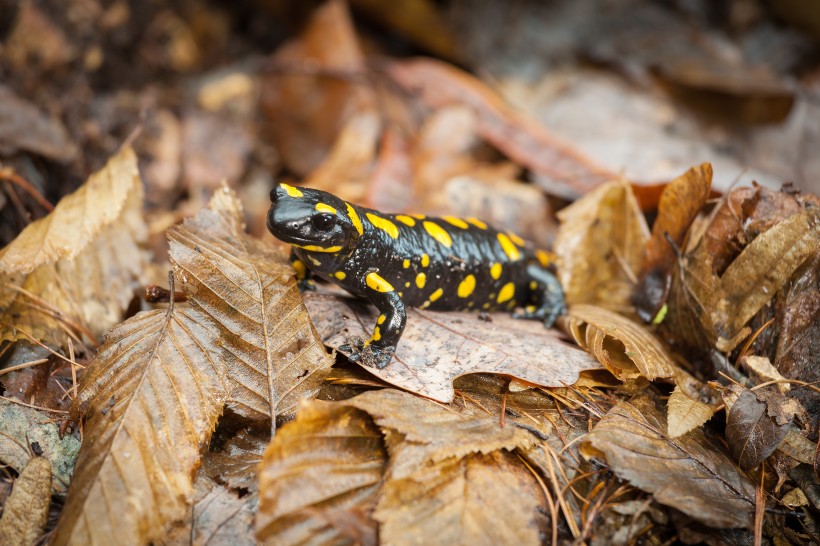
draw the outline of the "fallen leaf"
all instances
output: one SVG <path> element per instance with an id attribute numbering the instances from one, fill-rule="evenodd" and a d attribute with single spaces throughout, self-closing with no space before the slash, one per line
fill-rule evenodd
<path id="1" fill-rule="evenodd" d="M 640 280 L 634 291 L 634 301 L 640 317 L 646 322 L 651 322 L 666 301 L 671 281 L 670 277 L 677 265 L 677 257 L 673 243 L 681 248 L 690 226 L 710 195 L 712 176 L 711 164 L 705 163 L 697 167 L 694 167 L 668 184 L 661 195 L 657 217 L 652 227 L 652 236 L 646 244 L 645 254 L 640 269 Z"/>
<path id="2" fill-rule="evenodd" d="M 200 462 L 200 449 L 206 445 L 227 397 L 219 344 L 219 332 L 199 309 L 174 305 L 165 310 L 143 312 L 122 323 L 110 332 L 95 359 L 85 370 L 73 410 L 86 416 L 84 439 L 66 502 L 53 539 L 53 544 L 143 544 L 159 538 L 170 524 L 185 517 L 188 502 L 193 494 L 193 475 Z"/>
<path id="3" fill-rule="evenodd" d="M 257 470 L 269 441 L 243 429 L 225 443 L 219 451 L 210 451 L 205 458 L 203 471 L 213 479 L 225 484 L 233 490 L 246 489 L 253 492 L 258 491 Z"/>
<path id="4" fill-rule="evenodd" d="M 602 185 L 556 214 L 561 223 L 554 249 L 560 265 L 558 273 L 567 301 L 570 305 L 584 303 L 596 305 L 624 314 L 632 314 L 631 295 L 638 275 L 645 246 L 649 238 L 649 230 L 630 186 L 626 181 L 617 180 Z"/>
<path id="5" fill-rule="evenodd" d="M 716 407 L 710 405 L 690 397 L 677 385 L 668 399 L 668 412 L 667 416 L 668 430 L 668 434 L 670 438 L 677 438 L 699 427 L 711 418 L 716 411 Z"/>
<path id="6" fill-rule="evenodd" d="M 9 156 L 19 151 L 31 152 L 59 162 L 66 162 L 74 159 L 77 154 L 77 148 L 71 141 L 67 131 L 60 121 L 43 113 L 32 103 L 17 95 L 8 87 L 0 84 L 0 153 L 5 156 Z"/>
<path id="7" fill-rule="evenodd" d="M 462 545 L 494 545 L 503 544 L 536 545 L 542 544 L 547 522 L 544 494 L 535 478 L 513 454 L 501 451 L 494 451 L 488 454 L 473 454 L 463 458 L 443 460 L 429 465 L 404 479 L 390 479 L 384 485 L 374 517 L 380 522 L 380 539 L 384 544 L 406 545 L 427 543 Z"/>
<path id="8" fill-rule="evenodd" d="M 3 512 L 0 518 L 0 544 L 10 545 L 33 546 L 39 542 L 43 535 L 48 516 L 49 507 L 51 499 L 51 484 L 52 480 L 51 463 L 43 457 L 34 457 L 27 464 L 14 483 L 14 487 L 3 508 Z"/>
<path id="9" fill-rule="evenodd" d="M 566 320 L 567 328 L 577 343 L 588 350 L 614 375 L 622 380 L 642 376 L 650 380 L 677 377 L 681 371 L 658 339 L 644 326 L 606 309 L 583 304 L 570 306 Z"/>
<path id="10" fill-rule="evenodd" d="M 231 190 L 224 186 L 214 194 L 210 205 L 195 217 L 169 230 L 170 258 L 192 303 L 220 325 L 220 344 L 224 349 L 230 397 L 229 407 L 241 415 L 255 419 L 272 418 L 274 429 L 276 417 L 291 415 L 300 399 L 315 397 L 332 362 L 308 316 L 295 282 L 293 270 L 277 247 L 245 235 L 241 204 Z"/>
<path id="11" fill-rule="evenodd" d="M 249 157 L 253 149 L 254 139 L 251 128 L 238 123 L 227 116 L 195 110 L 186 115 L 182 120 L 181 135 L 182 141 L 181 162 L 183 181 L 181 185 L 194 195 L 216 190 L 224 180 L 239 180 L 245 172 Z"/>
<path id="12" fill-rule="evenodd" d="M 602 456 L 617 476 L 630 482 L 633 486 L 653 494 L 657 502 L 674 508 L 707 525 L 719 528 L 752 526 L 755 503 L 755 485 L 702 429 L 694 430 L 677 439 L 668 438 L 666 419 L 651 400 L 636 399 L 640 406 L 626 402 L 618 402 L 594 427 L 583 441 L 587 456 Z"/>
<path id="13" fill-rule="evenodd" d="M 337 404 L 319 401 L 304 401 L 300 407 L 295 420 L 282 427 L 266 451 L 259 472 L 260 505 L 256 517 L 256 537 L 260 542 L 268 544 L 326 543 L 342 543 L 351 538 L 332 523 L 339 517 L 339 511 L 347 512 L 350 518 L 357 518 L 357 512 L 362 511 L 367 515 L 373 509 L 386 465 L 386 456 L 382 436 L 364 412 Z M 370 527 L 375 530 L 375 523 L 371 519 Z"/>
<path id="14" fill-rule="evenodd" d="M 782 393 L 790 391 L 790 385 L 787 381 L 771 363 L 768 357 L 762 356 L 748 355 L 741 358 L 739 362 L 746 370 L 759 378 L 761 382 L 766 382 L 775 381 L 780 382 L 775 387 Z"/>
<path id="15" fill-rule="evenodd" d="M 134 289 L 144 280 L 147 257 L 141 246 L 148 236 L 142 213 L 143 190 L 137 167 L 137 160 L 132 150 L 128 148 L 111 158 L 104 168 L 92 175 L 80 189 L 62 199 L 49 215 L 27 226 L 13 242 L 0 251 L 0 319 L 2 339 L 15 340 L 21 337 L 30 337 L 55 345 L 64 343 L 67 329 L 78 336 L 98 337 L 121 319 L 121 315 L 132 298 Z"/>
<path id="16" fill-rule="evenodd" d="M 544 328 L 540 322 L 513 319 L 506 314 L 493 314 L 491 322 L 479 320 L 476 314 L 432 312 L 409 308 L 407 325 L 392 363 L 382 370 L 367 368 L 370 373 L 391 384 L 442 402 L 451 402 L 453 397 L 452 379 L 465 374 L 485 372 L 511 375 L 536 385 L 549 386 L 573 385 L 582 370 L 597 369 L 599 365 L 588 354 L 562 341 L 558 332 Z M 363 302 L 333 296 L 307 294 L 305 301 L 314 322 L 326 344 L 336 349 L 345 344 L 368 338 L 379 314 Z"/>
<path id="17" fill-rule="evenodd" d="M 80 447 L 79 435 L 75 433 L 60 435 L 59 422 L 55 421 L 54 414 L 31 408 L 0 398 L 0 462 L 13 468 L 20 473 L 32 458 L 30 444 L 37 443 L 42 451 L 42 458 L 48 459 L 53 470 L 53 491 L 63 495 L 68 487 Z"/>
<path id="18" fill-rule="evenodd" d="M 432 59 L 419 58 L 410 60 L 394 61 L 387 65 L 387 74 L 399 85 L 408 91 L 419 95 L 429 108 L 436 109 L 456 104 L 463 104 L 472 108 L 478 117 L 477 129 L 481 137 L 517 163 L 562 185 L 565 191 L 577 195 L 586 193 L 601 183 L 618 178 L 615 174 L 597 165 L 523 114 L 516 111 L 478 79 L 446 63 Z"/>

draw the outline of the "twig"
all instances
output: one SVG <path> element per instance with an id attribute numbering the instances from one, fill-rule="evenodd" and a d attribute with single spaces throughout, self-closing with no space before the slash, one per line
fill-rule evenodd
<path id="1" fill-rule="evenodd" d="M 23 363 L 16 365 L 0 370 L 0 375 L 1 375 L 22 369 L 45 363 L 49 361 L 49 359 L 40 359 Z"/>
<path id="2" fill-rule="evenodd" d="M 28 194 L 47 211 L 50 212 L 54 210 L 54 206 L 32 185 L 26 180 L 20 176 L 11 168 L 0 168 L 0 178 L 6 180 L 19 187 Z"/>
<path id="3" fill-rule="evenodd" d="M 66 414 L 70 413 L 68 411 L 51 409 L 26 403 L 15 399 L 9 398 L 0 395 L 0 399 L 6 400 L 6 401 L 27 407 L 40 410 L 55 413 Z"/>

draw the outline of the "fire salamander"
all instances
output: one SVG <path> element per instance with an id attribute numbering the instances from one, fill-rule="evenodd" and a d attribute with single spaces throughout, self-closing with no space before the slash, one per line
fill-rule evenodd
<path id="1" fill-rule="evenodd" d="M 310 289 L 312 274 L 322 278 L 373 304 L 380 313 L 370 341 L 352 350 L 354 362 L 370 352 L 377 368 L 383 368 L 389 363 L 406 324 L 406 307 L 436 310 L 484 310 L 525 308 L 517 317 L 541 320 L 548 328 L 566 309 L 559 281 L 546 269 L 554 261 L 551 254 L 534 248 L 514 234 L 497 230 L 474 218 L 440 217 L 382 213 L 350 204 L 327 192 L 283 184 L 273 188 L 270 196 L 272 204 L 267 217 L 267 227 L 274 236 L 292 245 L 291 260 L 301 287 Z"/>

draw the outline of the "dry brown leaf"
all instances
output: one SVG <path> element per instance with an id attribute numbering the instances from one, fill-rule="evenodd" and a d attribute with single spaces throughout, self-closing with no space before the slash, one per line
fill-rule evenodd
<path id="1" fill-rule="evenodd" d="M 357 521 L 364 519 L 375 533 L 375 523 L 368 517 L 374 506 L 385 468 L 386 456 L 382 435 L 364 412 L 337 404 L 318 401 L 302 402 L 295 420 L 282 427 L 266 451 L 259 472 L 260 504 L 256 519 L 256 538 L 264 544 L 341 543 L 351 539 L 346 532 L 347 527 L 336 525 L 340 512 Z"/>
<path id="2" fill-rule="evenodd" d="M 786 378 L 782 376 L 778 370 L 772 364 L 768 357 L 762 356 L 749 355 L 741 358 L 739 362 L 744 369 L 756 376 L 763 382 L 776 381 L 783 381 L 775 386 L 782 393 L 787 393 L 790 389 L 790 384 L 786 382 Z"/>
<path id="3" fill-rule="evenodd" d="M 221 326 L 220 343 L 223 348 L 231 396 L 230 407 L 239 414 L 254 419 L 273 418 L 274 426 L 276 417 L 290 415 L 300 400 L 315 396 L 332 362 L 308 316 L 295 282 L 293 269 L 277 248 L 245 234 L 241 204 L 232 191 L 224 187 L 215 193 L 210 204 L 193 218 L 169 230 L 170 258 L 192 303 Z"/>
<path id="4" fill-rule="evenodd" d="M 656 501 L 674 508 L 707 525 L 720 528 L 735 527 L 751 527 L 755 504 L 755 485 L 721 449 L 719 442 L 710 438 L 702 429 L 695 430 L 678 439 L 668 438 L 666 420 L 653 401 L 638 398 L 635 403 L 619 402 L 602 418 L 585 438 L 584 447 L 586 456 L 603 456 L 616 475 L 638 488 L 653 494 Z"/>
<path id="5" fill-rule="evenodd" d="M 622 316 L 602 308 L 581 304 L 570 307 L 566 320 L 567 328 L 578 344 L 592 352 L 605 367 L 618 378 L 627 379 L 642 376 L 650 380 L 675 377 L 681 373 L 680 369 L 673 361 L 661 342 L 642 325 Z"/>
<path id="6" fill-rule="evenodd" d="M 482 409 L 471 410 L 442 405 L 405 392 L 393 389 L 384 389 L 379 391 L 369 391 L 342 403 L 367 412 L 382 429 L 394 431 L 403 438 L 400 444 L 402 456 L 397 458 L 391 449 L 390 474 L 392 479 L 407 478 L 427 464 L 465 457 L 470 454 L 480 453 L 484 454 L 503 449 L 527 448 L 534 443 L 535 437 L 523 428 L 512 426 L 502 427 L 497 414 L 491 414 Z"/>
<path id="7" fill-rule="evenodd" d="M 232 489 L 245 489 L 252 491 L 258 491 L 257 470 L 269 441 L 243 429 L 235 436 L 227 441 L 219 451 L 210 451 L 205 458 L 203 471 L 213 479 L 225 484 Z"/>
<path id="8" fill-rule="evenodd" d="M 574 384 L 582 370 L 599 369 L 598 364 L 587 354 L 561 340 L 558 332 L 544 328 L 540 322 L 513 319 L 507 314 L 493 314 L 491 322 L 480 320 L 476 314 L 435 312 L 408 309 L 407 325 L 391 364 L 381 370 L 367 368 L 370 373 L 391 384 L 448 404 L 453 398 L 452 379 L 465 374 L 486 372 L 510 375 L 540 386 L 562 386 Z M 378 315 L 371 307 L 360 301 L 332 296 L 310 294 L 304 298 L 312 318 L 326 344 L 337 349 L 342 345 L 368 338 Z"/>
<path id="9" fill-rule="evenodd" d="M 670 285 L 670 277 L 677 264 L 675 249 L 671 243 L 677 244 L 678 248 L 683 246 L 684 239 L 693 221 L 709 197 L 712 178 L 712 168 L 710 164 L 705 163 L 697 167 L 694 167 L 668 184 L 661 195 L 658 207 L 658 215 L 652 227 L 652 235 L 646 245 L 646 250 L 640 270 L 641 280 L 635 288 L 635 303 L 641 318 L 646 322 L 651 322 L 666 301 Z"/>
<path id="10" fill-rule="evenodd" d="M 565 189 L 578 195 L 586 193 L 601 183 L 618 178 L 615 174 L 597 165 L 577 151 L 551 134 L 541 125 L 513 109 L 485 84 L 469 74 L 439 60 L 419 58 L 410 60 L 391 62 L 387 67 L 387 72 L 394 81 L 407 90 L 421 95 L 422 99 L 432 110 L 456 104 L 463 104 L 474 110 L 478 118 L 478 132 L 482 138 L 497 148 L 515 162 L 562 184 Z"/>
<path id="11" fill-rule="evenodd" d="M 11 495 L 6 500 L 0 520 L 0 544 L 11 546 L 34 546 L 42 536 L 47 521 L 51 495 L 52 474 L 50 461 L 42 457 L 34 457 L 28 463 L 15 481 Z"/>
<path id="12" fill-rule="evenodd" d="M 142 214 L 143 188 L 138 174 L 136 157 L 129 147 L 111 158 L 104 168 L 92 175 L 81 188 L 63 199 L 49 215 L 27 226 L 15 240 L 0 252 L 0 321 L 3 339 L 13 340 L 28 336 L 56 345 L 64 343 L 67 325 L 78 324 L 75 335 L 89 332 L 98 338 L 121 319 L 121 314 L 133 296 L 133 289 L 142 282 L 148 258 L 140 246 L 146 240 L 147 231 Z"/>
<path id="13" fill-rule="evenodd" d="M 501 451 L 495 451 L 488 454 L 475 454 L 459 459 L 448 459 L 432 464 L 404 479 L 391 479 L 387 481 L 381 493 L 375 515 L 380 524 L 380 540 L 385 544 L 398 545 L 414 545 L 427 543 L 470 546 L 507 544 L 526 545 L 540 545 L 547 525 L 546 506 L 543 492 L 535 478 L 513 454 Z"/>
<path id="14" fill-rule="evenodd" d="M 569 304 L 588 303 L 626 314 L 632 313 L 631 296 L 649 236 L 649 230 L 630 186 L 627 182 L 620 180 L 602 185 L 558 213 L 561 224 L 555 244 L 555 252 L 559 258 L 559 278 Z"/>
<path id="15" fill-rule="evenodd" d="M 200 462 L 200 449 L 206 445 L 227 397 L 218 330 L 199 309 L 173 305 L 169 309 L 141 313 L 111 330 L 95 359 L 85 371 L 73 410 L 87 417 L 84 440 L 65 506 L 53 540 L 53 544 L 144 544 L 161 537 L 169 524 L 184 517 L 193 491 L 193 474 Z"/>
<path id="16" fill-rule="evenodd" d="M 699 400 L 696 400 L 690 397 L 677 385 L 668 399 L 668 412 L 667 416 L 668 430 L 668 434 L 670 438 L 676 438 L 699 427 L 707 421 L 714 415 L 716 408 Z"/>

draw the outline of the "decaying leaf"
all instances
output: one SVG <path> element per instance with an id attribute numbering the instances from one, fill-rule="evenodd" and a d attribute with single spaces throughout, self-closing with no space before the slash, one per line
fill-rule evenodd
<path id="1" fill-rule="evenodd" d="M 580 371 L 600 368 L 594 358 L 560 339 L 559 333 L 545 328 L 537 321 L 516 320 L 505 314 L 493 314 L 491 322 L 481 321 L 476 314 L 432 312 L 408 308 L 407 325 L 391 364 L 381 370 L 367 368 L 370 372 L 386 382 L 442 402 L 450 402 L 453 398 L 452 379 L 465 374 L 485 372 L 510 375 L 540 386 L 562 386 L 574 384 Z M 315 324 L 326 344 L 337 349 L 342 345 L 369 338 L 378 314 L 365 303 L 347 298 L 324 295 L 307 295 L 305 301 Z"/>
<path id="2" fill-rule="evenodd" d="M 9 545 L 34 546 L 42 536 L 48 517 L 48 511 L 51 498 L 51 484 L 52 480 L 51 463 L 43 457 L 34 457 L 28 463 L 15 481 L 13 490 L 3 507 L 3 512 L 0 518 L 0 544 Z"/>
<path id="3" fill-rule="evenodd" d="M 626 379 L 642 376 L 650 380 L 675 377 L 680 374 L 680 370 L 675 364 L 662 344 L 642 325 L 622 316 L 602 308 L 582 304 L 571 306 L 566 320 L 568 329 L 578 344 L 592 352 L 604 366 L 618 378 Z"/>
<path id="4" fill-rule="evenodd" d="M 682 247 L 686 235 L 694 219 L 708 199 L 711 187 L 712 175 L 711 164 L 705 163 L 691 169 L 671 182 L 663 191 L 660 198 L 657 217 L 652 227 L 652 234 L 646 246 L 646 250 L 640 270 L 640 283 L 634 288 L 636 307 L 642 319 L 646 322 L 652 321 L 666 300 L 670 285 L 670 277 L 677 264 L 675 251 L 672 244 Z"/>
<path id="5" fill-rule="evenodd" d="M 463 458 L 447 459 L 430 465 L 403 479 L 393 479 L 386 481 L 374 516 L 380 523 L 380 539 L 384 544 L 409 545 L 430 542 L 457 545 L 496 545 L 501 544 L 538 545 L 542 543 L 547 521 L 544 494 L 535 478 L 513 454 L 502 451 L 494 451 L 488 454 L 473 454 Z"/>
<path id="6" fill-rule="evenodd" d="M 669 397 L 667 418 L 668 428 L 668 434 L 670 438 L 676 438 L 702 425 L 714 415 L 716 408 L 699 400 L 690 397 L 677 385 Z"/>
<path id="7" fill-rule="evenodd" d="M 258 491 L 257 470 L 269 441 L 243 429 L 235 436 L 226 442 L 220 451 L 209 452 L 205 458 L 203 471 L 214 480 L 219 479 L 220 483 L 224 483 L 232 489 L 246 489 L 252 491 Z"/>
<path id="8" fill-rule="evenodd" d="M 147 231 L 142 215 L 143 188 L 137 169 L 136 155 L 128 148 L 111 158 L 105 167 L 91 176 L 79 190 L 63 198 L 49 215 L 27 226 L 14 241 L 0 252 L 0 324 L 2 339 L 15 340 L 22 336 L 31 337 L 56 345 L 63 343 L 68 330 L 79 336 L 89 332 L 98 337 L 121 319 L 121 314 L 132 297 L 133 290 L 143 279 L 147 261 L 145 253 L 140 247 L 147 237 Z"/>
<path id="9" fill-rule="evenodd" d="M 314 396 L 332 362 L 310 320 L 295 283 L 293 270 L 278 249 L 244 233 L 241 205 L 233 192 L 224 187 L 215 193 L 210 205 L 195 217 L 169 230 L 170 257 L 193 304 L 221 326 L 220 343 L 224 349 L 231 397 L 229 406 L 243 416 L 257 419 L 272 418 L 291 414 L 299 400 Z"/>
<path id="10" fill-rule="evenodd" d="M 49 460 L 53 475 L 53 489 L 55 493 L 66 493 L 80 446 L 79 434 L 59 434 L 59 423 L 55 421 L 53 414 L 20 405 L 4 399 L 0 399 L 0 463 L 10 466 L 21 473 L 32 457 L 30 447 L 32 443 L 37 443 L 44 459 Z"/>
<path id="11" fill-rule="evenodd" d="M 282 427 L 266 451 L 259 473 L 260 503 L 256 519 L 256 538 L 265 544 L 334 543 L 353 541 L 348 532 L 351 526 L 338 524 L 340 518 L 357 522 L 352 528 L 370 528 L 370 534 L 375 533 L 375 524 L 370 518 L 385 469 L 386 457 L 382 435 L 365 413 L 350 407 L 319 401 L 302 402 L 294 421 Z"/>
<path id="12" fill-rule="evenodd" d="M 639 406 L 628 402 L 618 402 L 595 426 L 583 441 L 586 456 L 602 456 L 616 475 L 642 490 L 652 493 L 656 501 L 674 508 L 707 525 L 720 528 L 752 526 L 755 503 L 755 485 L 702 429 L 695 430 L 677 439 L 668 437 L 666 419 L 651 400 L 637 399 Z"/>
<path id="13" fill-rule="evenodd" d="M 184 517 L 193 491 L 193 474 L 200 462 L 200 449 L 206 445 L 227 397 L 219 344 L 219 332 L 199 309 L 173 305 L 169 309 L 141 313 L 121 324 L 109 333 L 96 358 L 85 371 L 73 410 L 86 416 L 84 439 L 69 492 L 54 539 L 54 544 L 142 544 L 161 537 L 169 524 Z"/>
<path id="14" fill-rule="evenodd" d="M 559 258 L 560 265 L 558 274 L 569 305 L 584 303 L 596 305 L 624 314 L 633 313 L 630 298 L 638 275 L 645 246 L 649 238 L 649 231 L 630 185 L 624 181 L 612 181 L 597 188 L 558 213 L 561 224 L 555 244 L 555 251 Z"/>

